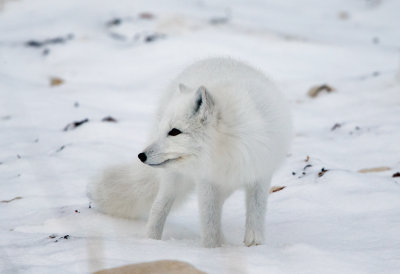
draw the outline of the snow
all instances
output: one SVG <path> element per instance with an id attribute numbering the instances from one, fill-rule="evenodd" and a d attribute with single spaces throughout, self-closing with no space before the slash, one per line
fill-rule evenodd
<path id="1" fill-rule="evenodd" d="M 0 273 L 82 273 L 132 263 L 162 259 L 183 260 L 208 273 L 398 273 L 400 266 L 400 178 L 391 176 L 400 170 L 400 38 L 398 34 L 400 2 L 395 0 L 323 1 L 312 0 L 264 1 L 178 1 L 94 1 L 15 0 L 0 2 L 0 198 Z M 186 65 L 201 58 L 216 55 L 231 56 L 247 61 L 265 71 L 281 88 L 292 103 L 296 134 L 290 155 L 273 180 L 273 185 L 287 187 L 270 195 L 266 230 L 267 240 L 265 245 L 247 248 L 242 243 L 244 232 L 244 204 L 242 191 L 235 193 L 224 205 L 223 229 L 227 243 L 222 248 L 206 249 L 201 247 L 195 195 L 183 208 L 172 213 L 167 220 L 162 242 L 144 238 L 145 221 L 131 221 L 103 215 L 90 207 L 84 190 L 89 179 L 108 165 L 136 161 L 136 155 L 144 145 L 159 95 L 168 82 Z M 336 90 L 311 98 L 306 95 L 310 87 L 326 83 Z M 58 37 L 65 38 L 66 42 L 37 48 L 24 45 L 29 40 L 43 41 Z M 66 124 L 87 118 L 89 122 L 69 131 L 62 131 Z M 387 167 L 391 169 L 381 172 L 359 173 L 360 168 Z M 60 77 L 65 82 L 57 86 L 50 86 L 50 77 Z M 106 24 L 116 18 L 122 18 L 122 24 L 110 26 Z M 117 123 L 100 121 L 109 115 L 117 119 Z M 152 14 L 154 18 L 143 18 L 143 12 Z M 154 42 L 144 41 L 155 34 Z M 322 168 L 329 170 L 319 177 Z M 23 198 L 4 202 L 18 196 Z"/>

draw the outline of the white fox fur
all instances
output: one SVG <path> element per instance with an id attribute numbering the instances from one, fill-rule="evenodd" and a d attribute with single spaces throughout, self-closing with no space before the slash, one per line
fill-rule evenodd
<path id="1" fill-rule="evenodd" d="M 268 194 L 272 175 L 287 153 L 291 138 L 291 121 L 289 108 L 281 93 L 261 72 L 241 62 L 228 58 L 212 58 L 195 63 L 184 70 L 171 84 L 162 98 L 149 144 L 139 156 L 142 163 L 108 169 L 100 180 L 93 182 L 89 187 L 89 194 L 96 206 L 103 212 L 117 216 L 134 218 L 144 216 L 150 212 L 147 227 L 147 234 L 150 238 L 161 239 L 164 223 L 172 205 L 177 202 L 182 202 L 189 191 L 196 185 L 198 195 L 202 237 L 202 242 L 205 247 L 219 247 L 223 240 L 221 229 L 221 214 L 224 201 L 238 188 L 244 187 L 246 192 L 246 228 L 244 242 L 247 246 L 262 244 L 264 240 L 264 223 Z"/>

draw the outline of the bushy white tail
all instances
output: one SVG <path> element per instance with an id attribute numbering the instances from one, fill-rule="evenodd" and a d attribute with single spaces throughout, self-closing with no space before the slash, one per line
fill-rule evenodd
<path id="1" fill-rule="evenodd" d="M 159 189 L 159 178 L 156 170 L 140 163 L 133 163 L 129 165 L 122 165 L 108 168 L 96 179 L 89 183 L 87 188 L 88 196 L 93 203 L 96 209 L 104 213 L 119 217 L 128 218 L 146 218 L 148 215 Z"/>

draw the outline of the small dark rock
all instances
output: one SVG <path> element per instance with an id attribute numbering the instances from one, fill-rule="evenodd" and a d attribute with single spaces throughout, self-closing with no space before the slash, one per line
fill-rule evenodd
<path id="1" fill-rule="evenodd" d="M 44 41 L 44 44 L 60 44 L 66 42 L 67 39 L 60 37 L 55 37 L 57 38 L 48 39 Z"/>
<path id="2" fill-rule="evenodd" d="M 220 16 L 216 16 L 209 19 L 209 23 L 212 25 L 216 25 L 227 24 L 231 19 L 231 12 L 228 8 L 226 11 L 225 9 L 225 14 Z"/>
<path id="3" fill-rule="evenodd" d="M 7 200 L 1 200 L 0 202 L 3 203 L 8 203 L 13 202 L 13 201 L 22 199 L 22 197 L 20 196 L 18 196 L 11 199 Z"/>
<path id="4" fill-rule="evenodd" d="M 122 23 L 122 19 L 120 18 L 115 18 L 111 20 L 106 23 L 106 25 L 110 27 L 112 26 L 116 26 L 121 24 Z"/>
<path id="5" fill-rule="evenodd" d="M 327 84 L 324 84 L 320 85 L 314 86 L 308 90 L 308 96 L 314 98 L 318 96 L 322 91 L 326 91 L 328 93 L 333 92 L 335 89 L 329 85 Z"/>
<path id="6" fill-rule="evenodd" d="M 42 55 L 44 56 L 46 56 L 50 53 L 50 49 L 47 48 L 43 50 Z"/>
<path id="7" fill-rule="evenodd" d="M 350 14 L 346 11 L 342 11 L 338 13 L 339 18 L 342 20 L 348 20 L 350 18 Z"/>
<path id="8" fill-rule="evenodd" d="M 143 12 L 139 14 L 139 18 L 141 19 L 150 20 L 154 19 L 155 16 L 151 13 L 147 12 Z"/>
<path id="9" fill-rule="evenodd" d="M 33 47 L 42 47 L 43 45 L 43 43 L 35 40 L 30 40 L 26 42 L 26 46 Z"/>
<path id="10" fill-rule="evenodd" d="M 111 38 L 115 39 L 116 40 L 123 41 L 127 40 L 127 37 L 118 33 L 114 32 L 110 32 L 109 34 Z"/>
<path id="11" fill-rule="evenodd" d="M 209 20 L 209 23 L 213 25 L 218 25 L 225 24 L 229 22 L 229 18 L 227 17 L 214 17 Z"/>
<path id="12" fill-rule="evenodd" d="M 333 131 L 341 127 L 343 125 L 339 123 L 335 123 L 331 129 L 331 131 Z"/>
<path id="13" fill-rule="evenodd" d="M 144 39 L 145 42 L 148 43 L 153 42 L 157 40 L 161 39 L 165 37 L 165 35 L 156 33 L 155 34 L 151 34 L 146 36 Z"/>
<path id="14" fill-rule="evenodd" d="M 85 123 L 89 122 L 89 119 L 86 118 L 86 119 L 79 121 L 75 121 L 68 124 L 64 127 L 63 131 L 67 131 L 72 130 L 80 126 Z"/>
<path id="15" fill-rule="evenodd" d="M 69 40 L 71 40 L 75 37 L 74 36 L 73 34 L 69 34 L 65 37 L 58 37 L 47 39 L 41 41 L 35 40 L 30 40 L 25 43 L 26 46 L 31 47 L 39 48 L 47 45 L 56 44 L 60 44 L 64 43 Z"/>
<path id="16" fill-rule="evenodd" d="M 269 193 L 274 193 L 282 190 L 287 187 L 285 186 L 272 186 L 270 189 Z"/>
<path id="17" fill-rule="evenodd" d="M 105 122 L 115 122 L 113 123 L 117 122 L 117 120 L 111 116 L 107 116 L 103 118 L 102 121 Z"/>
<path id="18" fill-rule="evenodd" d="M 302 169 L 305 170 L 308 168 L 313 166 L 310 164 L 309 164 L 307 165 Z"/>
<path id="19" fill-rule="evenodd" d="M 8 115 L 0 117 L 0 119 L 6 121 L 11 119 L 11 115 Z"/>
<path id="20" fill-rule="evenodd" d="M 51 77 L 50 79 L 50 83 L 49 83 L 51 87 L 59 86 L 63 84 L 64 84 L 64 80 L 62 78 L 58 77 Z"/>
<path id="21" fill-rule="evenodd" d="M 392 175 L 393 178 L 398 177 L 400 177 L 400 172 L 397 172 Z"/>
<path id="22" fill-rule="evenodd" d="M 322 177 L 328 170 L 324 168 L 322 168 L 320 172 L 318 174 L 319 177 Z"/>
<path id="23" fill-rule="evenodd" d="M 62 145 L 61 147 L 56 150 L 56 153 L 60 152 L 65 149 L 65 145 Z"/>

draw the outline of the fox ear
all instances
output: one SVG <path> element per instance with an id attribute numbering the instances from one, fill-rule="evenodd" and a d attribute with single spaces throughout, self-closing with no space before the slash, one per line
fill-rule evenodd
<path id="1" fill-rule="evenodd" d="M 179 89 L 182 94 L 187 93 L 188 93 L 192 90 L 190 88 L 182 83 L 179 83 L 178 88 L 179 86 Z"/>
<path id="2" fill-rule="evenodd" d="M 214 101 L 211 95 L 208 91 L 204 86 L 200 86 L 196 92 L 195 98 L 194 109 L 194 115 L 198 115 L 200 119 L 201 122 L 203 123 L 207 122 L 207 119 L 212 115 L 214 108 Z"/>

